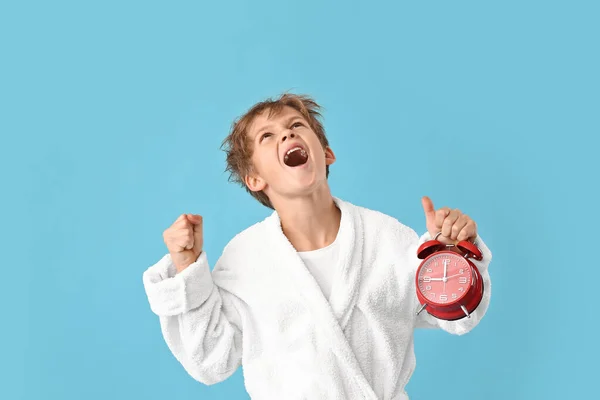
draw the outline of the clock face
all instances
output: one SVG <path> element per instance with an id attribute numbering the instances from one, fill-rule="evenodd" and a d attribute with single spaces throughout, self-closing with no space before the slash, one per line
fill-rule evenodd
<path id="1" fill-rule="evenodd" d="M 471 267 L 465 258 L 455 253 L 441 253 L 435 254 L 426 261 L 419 271 L 418 278 L 418 288 L 425 298 L 430 302 L 441 304 L 448 304 L 453 303 L 459 300 L 468 292 L 473 280 Z"/>

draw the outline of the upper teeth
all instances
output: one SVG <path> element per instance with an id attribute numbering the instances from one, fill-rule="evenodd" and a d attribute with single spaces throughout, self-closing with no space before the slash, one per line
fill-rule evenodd
<path id="1" fill-rule="evenodd" d="M 288 155 L 292 152 L 298 150 L 302 150 L 302 151 L 304 150 L 300 147 L 295 147 L 291 149 L 285 154 Z"/>

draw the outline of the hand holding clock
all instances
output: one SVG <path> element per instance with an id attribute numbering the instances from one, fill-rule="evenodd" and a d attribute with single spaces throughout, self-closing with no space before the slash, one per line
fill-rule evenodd
<path id="1" fill-rule="evenodd" d="M 477 236 L 477 225 L 474 220 L 470 218 L 467 214 L 463 214 L 459 209 L 452 209 L 445 207 L 435 210 L 432 200 L 426 196 L 422 196 L 422 205 L 424 210 L 426 221 L 426 227 L 432 238 L 439 232 L 442 234 L 436 239 L 444 244 L 455 244 L 462 240 L 473 241 Z"/>
<path id="2" fill-rule="evenodd" d="M 431 239 L 421 244 L 417 251 L 418 258 L 423 260 L 417 270 L 416 279 L 417 295 L 422 307 L 417 311 L 417 315 L 425 309 L 434 317 L 446 320 L 455 320 L 467 317 L 477 308 L 483 296 L 483 279 L 476 266 L 469 259 L 482 260 L 482 253 L 473 242 L 477 237 L 477 225 L 470 217 L 459 210 L 446 207 L 435 210 L 433 203 L 427 196 L 422 196 L 422 204 L 426 220 L 426 226 Z M 453 280 L 456 276 L 461 276 L 457 281 Z M 460 269 L 460 273 L 456 273 L 456 268 Z M 432 273 L 439 277 L 433 278 Z"/>

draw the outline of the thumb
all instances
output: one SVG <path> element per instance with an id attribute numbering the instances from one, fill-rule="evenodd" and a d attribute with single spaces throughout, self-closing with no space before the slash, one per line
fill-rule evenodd
<path id="1" fill-rule="evenodd" d="M 433 203 L 431 199 L 427 196 L 423 196 L 422 199 L 422 204 L 426 219 L 426 222 L 429 223 L 430 221 L 434 221 L 435 217 L 435 211 Z"/>
<path id="2" fill-rule="evenodd" d="M 189 222 L 193 223 L 194 246 L 194 250 L 200 253 L 203 251 L 203 219 L 201 215 L 196 215 L 188 214 L 187 218 Z"/>
<path id="3" fill-rule="evenodd" d="M 196 215 L 188 214 L 188 221 L 192 223 L 193 227 L 194 235 L 201 238 L 202 237 L 203 225 L 203 220 L 202 216 L 198 215 Z"/>
<path id="4" fill-rule="evenodd" d="M 187 218 L 189 222 L 195 225 L 202 223 L 202 217 L 199 215 L 190 214 L 186 214 Z"/>

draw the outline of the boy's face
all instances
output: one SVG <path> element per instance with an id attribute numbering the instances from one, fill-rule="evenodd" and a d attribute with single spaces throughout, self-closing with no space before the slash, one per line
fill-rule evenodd
<path id="1" fill-rule="evenodd" d="M 326 166 L 334 163 L 335 157 L 330 147 L 324 150 L 317 136 L 302 115 L 294 109 L 286 106 L 280 113 L 269 119 L 267 110 L 255 118 L 248 131 L 249 138 L 252 142 L 253 150 L 252 162 L 254 167 L 254 173 L 246 178 L 246 183 L 253 192 L 263 190 L 273 202 L 273 197 L 293 197 L 310 193 L 321 184 L 326 181 Z"/>

